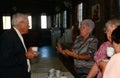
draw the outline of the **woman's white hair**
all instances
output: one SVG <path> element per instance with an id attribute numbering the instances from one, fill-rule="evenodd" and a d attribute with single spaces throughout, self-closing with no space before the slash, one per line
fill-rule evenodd
<path id="1" fill-rule="evenodd" d="M 92 30 L 91 33 L 95 27 L 95 23 L 90 19 L 86 19 L 82 21 L 81 23 L 82 24 L 80 25 L 85 24 Z"/>
<path id="2" fill-rule="evenodd" d="M 107 31 L 108 27 L 113 26 L 113 25 L 117 27 L 119 24 L 120 26 L 120 19 L 113 19 L 109 20 L 108 22 L 106 22 L 104 30 L 105 33 Z"/>
<path id="3" fill-rule="evenodd" d="M 12 24 L 13 26 L 17 26 L 20 22 L 24 22 L 24 19 L 28 17 L 28 15 L 26 14 L 21 13 L 17 13 L 13 15 L 12 20 Z"/>

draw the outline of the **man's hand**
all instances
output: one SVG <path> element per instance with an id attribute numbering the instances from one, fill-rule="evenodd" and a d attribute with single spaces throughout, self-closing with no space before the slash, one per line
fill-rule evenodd
<path id="1" fill-rule="evenodd" d="M 31 46 L 26 53 L 26 57 L 27 59 L 31 59 L 37 57 L 39 55 L 38 52 L 32 50 Z"/>

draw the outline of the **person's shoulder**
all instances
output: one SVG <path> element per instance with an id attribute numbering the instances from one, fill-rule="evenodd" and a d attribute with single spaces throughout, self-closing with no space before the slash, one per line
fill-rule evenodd
<path id="1" fill-rule="evenodd" d="M 90 38 L 88 39 L 98 41 L 98 38 L 92 35 L 88 37 Z"/>
<path id="2" fill-rule="evenodd" d="M 81 37 L 83 36 L 79 35 L 75 38 L 83 38 Z"/>
<path id="3" fill-rule="evenodd" d="M 112 44 L 108 41 L 104 42 L 99 46 L 110 46 Z"/>
<path id="4" fill-rule="evenodd" d="M 95 39 L 96 37 L 92 35 L 90 35 L 89 34 L 88 39 Z"/>

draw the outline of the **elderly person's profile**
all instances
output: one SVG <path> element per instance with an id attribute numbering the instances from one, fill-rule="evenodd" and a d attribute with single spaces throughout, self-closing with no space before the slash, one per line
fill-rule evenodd
<path id="1" fill-rule="evenodd" d="M 75 41 L 74 42 L 71 48 L 71 50 L 67 49 L 63 49 L 59 43 L 56 47 L 57 49 L 57 50 L 59 53 L 64 55 L 68 57 L 68 56 L 74 58 L 74 63 L 75 75 L 74 73 L 75 78 L 86 78 L 87 73 L 88 75 L 89 70 L 94 62 L 93 59 L 94 54 L 97 50 L 98 43 L 98 39 L 92 34 L 95 27 L 95 23 L 90 19 L 85 19 L 81 22 L 80 27 L 80 32 L 79 30 L 80 35 L 77 36 Z"/>

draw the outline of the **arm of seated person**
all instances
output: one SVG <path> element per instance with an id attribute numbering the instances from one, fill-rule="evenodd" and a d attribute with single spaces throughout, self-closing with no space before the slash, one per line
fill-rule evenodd
<path id="1" fill-rule="evenodd" d="M 64 55 L 67 56 L 67 55 L 62 48 L 60 44 L 59 43 L 56 47 L 56 48 L 59 53 Z"/>
<path id="2" fill-rule="evenodd" d="M 66 54 L 74 58 L 84 60 L 88 60 L 92 57 L 88 54 L 78 54 L 74 51 L 76 50 L 69 51 L 71 50 L 66 49 L 65 52 Z"/>
<path id="3" fill-rule="evenodd" d="M 75 58 L 77 59 L 78 58 L 78 54 L 73 50 L 69 50 L 67 49 L 63 52 L 66 52 L 64 53 L 73 58 Z"/>
<path id="4" fill-rule="evenodd" d="M 86 78 L 93 78 L 97 75 L 98 67 L 96 63 L 94 63 L 89 72 Z"/>
<path id="5" fill-rule="evenodd" d="M 92 57 L 88 54 L 78 54 L 78 59 L 84 60 L 88 60 Z"/>
<path id="6" fill-rule="evenodd" d="M 103 60 L 102 59 L 99 63 L 100 68 L 102 71 L 103 74 L 107 63 Z"/>

